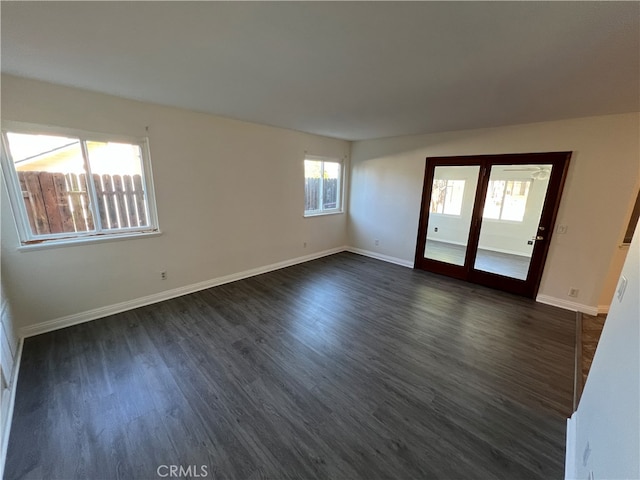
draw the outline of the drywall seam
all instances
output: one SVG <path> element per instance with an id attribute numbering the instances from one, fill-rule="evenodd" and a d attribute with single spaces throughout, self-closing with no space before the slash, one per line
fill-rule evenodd
<path id="1" fill-rule="evenodd" d="M 346 247 L 335 248 L 296 258 L 212 279 L 123 302 L 94 309 L 58 318 L 21 328 L 19 332 L 19 337 L 24 338 L 48 332 L 86 322 L 107 316 L 167 300 L 209 288 L 236 281 L 287 267 L 345 251 Z"/>

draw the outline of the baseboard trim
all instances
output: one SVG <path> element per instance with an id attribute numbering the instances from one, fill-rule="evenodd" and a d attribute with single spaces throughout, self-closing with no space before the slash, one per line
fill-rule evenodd
<path id="1" fill-rule="evenodd" d="M 361 255 L 391 263 L 405 267 L 411 268 L 415 267 L 414 266 L 413 262 L 405 260 L 395 257 L 389 256 L 375 252 L 370 251 L 353 247 L 345 247 L 345 250 L 349 252 Z"/>
<path id="2" fill-rule="evenodd" d="M 19 332 L 20 338 L 26 338 L 97 319 L 192 293 L 217 286 L 277 270 L 345 251 L 347 248 L 343 246 L 292 259 L 287 260 L 224 276 L 169 290 L 123 302 L 94 309 L 58 318 L 21 328 Z"/>
<path id="3" fill-rule="evenodd" d="M 536 297 L 537 302 L 558 307 L 564 309 L 572 311 L 578 311 L 590 315 L 594 316 L 598 314 L 598 307 L 586 305 L 575 302 L 565 300 L 541 294 Z"/>
<path id="4" fill-rule="evenodd" d="M 600 314 L 608 314 L 610 309 L 610 305 L 598 305 L 597 310 L 599 315 Z"/>
<path id="5" fill-rule="evenodd" d="M 220 277 L 135 299 L 58 318 L 21 328 L 19 332 L 19 338 L 26 338 L 97 319 L 174 298 L 206 289 L 306 262 L 345 251 L 365 256 L 409 268 L 414 268 L 413 262 L 399 258 L 359 248 L 347 246 L 342 246 L 307 255 Z M 536 297 L 537 302 L 573 311 L 578 311 L 594 316 L 600 313 L 608 313 L 609 306 L 601 305 L 594 307 L 541 294 Z"/>
<path id="6" fill-rule="evenodd" d="M 5 424 L 1 426 L 2 428 L 2 441 L 0 447 L 0 479 L 4 478 L 4 472 L 9 439 L 14 410 L 17 382 L 21 363 L 23 346 L 24 340 L 21 338 L 19 342 L 12 374 L 9 386 L 9 402 L 6 420 Z"/>

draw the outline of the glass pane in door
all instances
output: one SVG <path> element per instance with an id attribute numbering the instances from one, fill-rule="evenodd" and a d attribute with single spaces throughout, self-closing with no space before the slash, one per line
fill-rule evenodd
<path id="1" fill-rule="evenodd" d="M 492 165 L 483 213 L 479 240 L 474 269 L 522 280 L 526 280 L 528 273 L 535 242 L 544 239 L 546 232 L 539 230 L 539 223 L 553 165 Z"/>
<path id="2" fill-rule="evenodd" d="M 465 259 L 480 166 L 436 166 L 432 186 L 424 257 L 430 259 L 461 266 L 465 264 Z"/>

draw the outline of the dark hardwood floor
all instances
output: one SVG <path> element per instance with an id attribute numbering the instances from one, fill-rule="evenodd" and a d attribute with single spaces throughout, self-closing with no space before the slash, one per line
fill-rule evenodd
<path id="1" fill-rule="evenodd" d="M 5 473 L 5 479 L 160 478 L 175 464 L 190 478 L 233 479 L 289 478 L 376 479 L 559 479 L 563 477 L 566 417 L 571 414 L 574 361 L 574 314 L 513 295 L 347 253 L 328 257 L 25 340 Z"/>

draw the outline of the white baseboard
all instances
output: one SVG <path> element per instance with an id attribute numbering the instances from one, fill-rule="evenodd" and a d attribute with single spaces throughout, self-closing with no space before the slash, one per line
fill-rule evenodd
<path id="1" fill-rule="evenodd" d="M 536 297 L 537 302 L 562 308 L 568 310 L 574 311 L 578 311 L 589 315 L 596 316 L 599 311 L 599 307 L 591 306 L 578 303 L 541 294 Z"/>
<path id="2" fill-rule="evenodd" d="M 10 432 L 13 415 L 17 385 L 18 376 L 21 363 L 23 344 L 23 339 L 19 339 L 18 348 L 15 357 L 13 371 L 9 382 L 9 389 L 8 410 L 1 426 L 0 445 L 0 479 L 4 478 L 4 471 L 8 446 Z"/>
<path id="3" fill-rule="evenodd" d="M 387 262 L 410 268 L 414 267 L 413 261 L 409 261 L 394 257 L 378 253 L 353 247 L 345 247 L 345 250 L 349 252 L 354 253 L 373 258 Z"/>
<path id="4" fill-rule="evenodd" d="M 575 411 L 572 416 L 567 419 L 566 455 L 565 458 L 565 480 L 574 480 L 577 474 L 576 467 L 576 443 L 577 437 L 576 424 L 577 420 L 576 417 L 577 413 Z"/>
<path id="5" fill-rule="evenodd" d="M 345 251 L 362 255 L 409 268 L 414 268 L 413 262 L 371 251 L 353 247 L 343 246 L 288 260 L 216 278 L 143 297 L 58 318 L 21 328 L 19 332 L 19 337 L 24 338 L 56 330 L 148 305 L 213 287 L 247 278 Z M 544 295 L 538 295 L 535 301 L 573 311 L 579 311 L 591 315 L 608 312 L 608 306 L 593 307 Z"/>
<path id="6" fill-rule="evenodd" d="M 20 339 L 48 332 L 86 322 L 174 298 L 209 288 L 232 282 L 317 259 L 326 256 L 345 251 L 346 247 L 335 248 L 300 257 L 295 258 L 225 276 L 212 279 L 135 299 L 82 312 L 58 318 L 21 328 L 19 332 Z"/>

